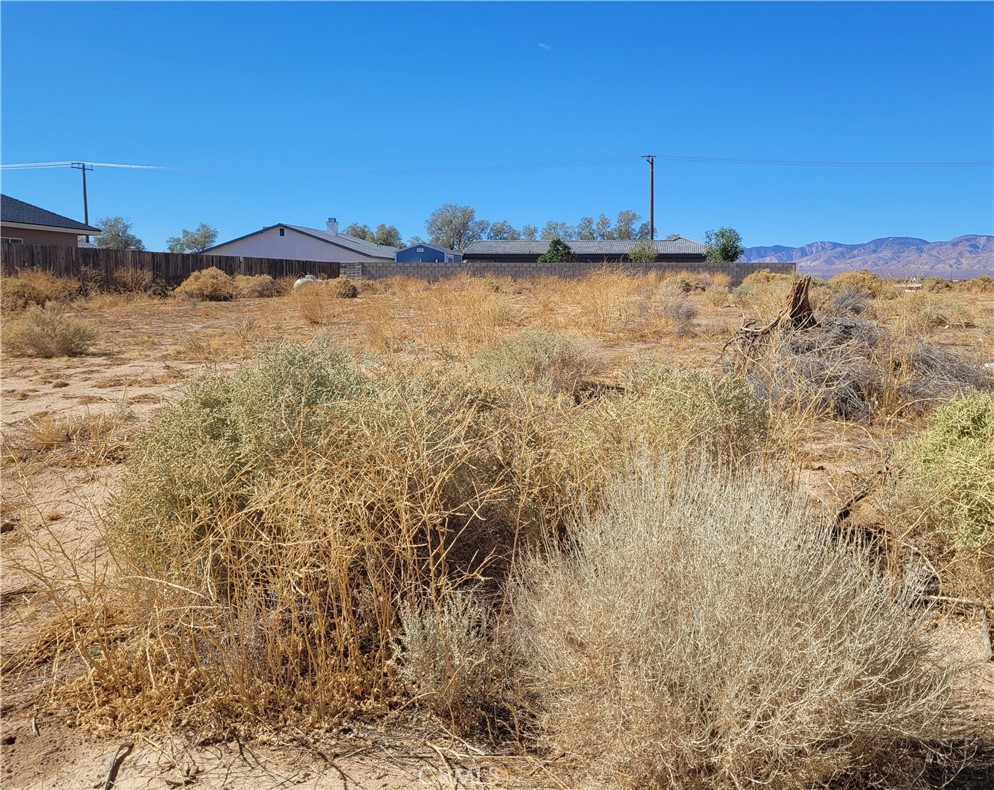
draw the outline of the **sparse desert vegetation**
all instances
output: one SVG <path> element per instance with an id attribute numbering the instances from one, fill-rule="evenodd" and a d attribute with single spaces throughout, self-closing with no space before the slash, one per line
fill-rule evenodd
<path id="1" fill-rule="evenodd" d="M 206 270 L 163 299 L 134 276 L 116 293 L 97 293 L 39 272 L 4 279 L 3 610 L 6 716 L 46 716 L 98 736 L 167 731 L 200 741 L 312 739 L 374 721 L 387 729 L 415 725 L 468 758 L 502 772 L 499 785 L 741 788 L 983 786 L 993 767 L 994 667 L 988 651 L 994 603 L 994 494 L 990 484 L 994 434 L 994 315 L 983 285 L 904 292 L 898 285 L 856 272 L 810 288 L 817 325 L 773 332 L 748 348 L 727 345 L 742 325 L 762 326 L 778 312 L 796 277 L 758 274 L 731 291 L 728 277 L 597 272 L 577 281 L 457 277 L 433 284 L 400 278 L 379 282 L 333 280 L 306 285 Z"/>

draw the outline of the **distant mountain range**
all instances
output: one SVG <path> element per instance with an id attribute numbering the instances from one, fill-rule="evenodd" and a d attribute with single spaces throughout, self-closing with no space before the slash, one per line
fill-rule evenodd
<path id="1" fill-rule="evenodd" d="M 796 262 L 799 273 L 830 277 L 841 272 L 858 269 L 868 269 L 886 277 L 915 277 L 938 276 L 950 279 L 967 279 L 983 274 L 994 276 L 994 236 L 980 235 L 963 235 L 949 241 L 929 242 L 923 239 L 907 237 L 884 237 L 862 244 L 843 244 L 827 241 L 815 242 L 799 247 L 772 246 L 746 248 L 741 260 L 753 262 Z"/>

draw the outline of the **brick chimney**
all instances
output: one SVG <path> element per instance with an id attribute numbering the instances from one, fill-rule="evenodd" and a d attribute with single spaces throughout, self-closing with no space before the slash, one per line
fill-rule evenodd
<path id="1" fill-rule="evenodd" d="M 326 225 L 328 232 L 335 235 L 339 235 L 338 222 L 336 218 L 332 217 L 333 218 L 328 218 Z"/>

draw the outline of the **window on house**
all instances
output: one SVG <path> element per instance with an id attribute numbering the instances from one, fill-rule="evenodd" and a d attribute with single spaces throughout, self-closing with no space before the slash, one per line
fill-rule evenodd
<path id="1" fill-rule="evenodd" d="M 280 228 L 279 231 L 279 235 L 282 236 L 280 237 L 285 236 L 285 230 L 284 228 Z"/>
<path id="2" fill-rule="evenodd" d="M 425 251 L 426 250 L 422 247 L 418 247 L 417 250 L 418 253 L 421 253 Z"/>
<path id="3" fill-rule="evenodd" d="M 17 244 L 23 244 L 23 238 L 5 237 L 0 238 L 0 242 L 4 243 Z"/>

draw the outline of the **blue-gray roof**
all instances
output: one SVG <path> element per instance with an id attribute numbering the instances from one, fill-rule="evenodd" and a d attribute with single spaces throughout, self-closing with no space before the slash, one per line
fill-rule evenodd
<path id="1" fill-rule="evenodd" d="M 45 226 L 62 230 L 75 231 L 80 234 L 93 235 L 101 233 L 99 229 L 14 198 L 4 195 L 0 195 L 0 221 L 19 224 Z"/>
<path id="2" fill-rule="evenodd" d="M 328 231 L 293 225 L 283 225 L 300 232 L 347 248 L 359 253 L 372 257 L 385 257 L 392 258 L 398 250 L 395 246 L 379 245 L 345 234 L 335 234 Z"/>
<path id="3" fill-rule="evenodd" d="M 529 241 L 525 240 L 501 241 L 480 240 L 473 242 L 463 251 L 464 255 L 543 255 L 548 249 L 549 241 L 545 240 Z M 633 246 L 641 242 L 634 240 L 567 240 L 566 242 L 576 255 L 602 255 L 608 257 L 618 257 L 628 254 Z M 704 255 L 707 251 L 703 244 L 683 237 L 652 241 L 659 255 Z"/>

